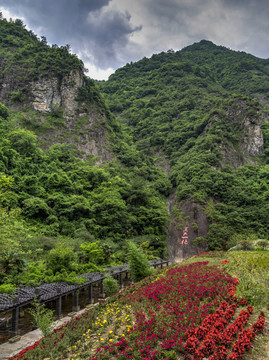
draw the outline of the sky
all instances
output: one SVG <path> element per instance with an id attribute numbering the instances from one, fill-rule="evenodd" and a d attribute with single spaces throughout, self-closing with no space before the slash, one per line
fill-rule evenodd
<path id="1" fill-rule="evenodd" d="M 56 44 L 60 46 L 69 44 L 73 53 L 83 60 L 88 71 L 87 75 L 94 79 L 101 80 L 105 79 L 117 69 L 129 62 L 134 62 L 144 57 L 150 57 L 155 54 L 172 49 L 176 51 L 203 39 L 209 40 L 218 45 L 222 45 L 234 50 L 244 51 L 262 58 L 269 58 L 269 43 L 268 39 L 269 31 L 269 0 L 0 0 L 0 10 L 7 19 L 22 19 L 27 29 L 31 29 L 37 36 L 45 36 L 49 44 Z"/>

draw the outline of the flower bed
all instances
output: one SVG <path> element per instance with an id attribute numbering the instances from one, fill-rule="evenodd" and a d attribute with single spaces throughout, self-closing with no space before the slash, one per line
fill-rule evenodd
<path id="1" fill-rule="evenodd" d="M 227 298 L 227 294 L 231 284 L 233 283 L 233 278 L 222 270 L 215 267 L 208 267 L 206 262 L 198 262 L 186 266 L 174 267 L 166 272 L 166 276 L 150 283 L 140 287 L 134 291 L 122 297 L 119 302 L 130 303 L 134 312 L 136 317 L 135 324 L 131 330 L 129 337 L 103 347 L 100 347 L 96 355 L 90 359 L 94 360 L 106 358 L 106 354 L 117 355 L 117 359 L 172 359 L 184 351 L 184 336 L 187 330 L 191 329 L 200 324 L 202 319 L 212 313 L 223 299 Z"/>
<path id="2" fill-rule="evenodd" d="M 261 312 L 256 324 L 255 322 L 250 329 L 244 329 L 249 319 L 253 312 L 253 306 L 247 306 L 247 310 L 241 310 L 241 311 L 235 321 L 229 325 L 229 324 L 233 317 L 236 309 L 239 305 L 234 303 L 229 306 L 227 302 L 223 301 L 220 306 L 214 314 L 207 317 L 203 320 L 201 326 L 194 328 L 186 333 L 187 340 L 184 346 L 185 352 L 185 360 L 202 360 L 205 356 L 209 360 L 226 360 L 241 359 L 243 354 L 251 348 L 252 341 L 255 339 L 256 334 L 263 332 L 265 323 L 264 314 Z M 192 354 L 194 356 L 189 356 L 188 354 Z M 237 341 L 234 340 L 238 337 Z"/>
<path id="3" fill-rule="evenodd" d="M 208 266 L 206 262 L 197 262 L 188 265 L 173 267 L 131 286 L 121 293 L 113 297 L 103 305 L 98 307 L 60 328 L 48 337 L 44 338 L 28 351 L 24 350 L 22 354 L 12 358 L 29 360 L 46 358 L 61 359 L 88 359 L 95 360 L 116 358 L 120 360 L 127 359 L 152 360 L 165 359 L 169 360 L 181 358 L 197 360 L 207 357 L 211 360 L 230 359 L 240 359 L 245 351 L 249 350 L 256 334 L 264 330 L 264 316 L 261 312 L 259 319 L 249 329 L 245 328 L 253 311 L 253 307 L 249 306 L 241 310 L 235 320 L 233 319 L 240 306 L 246 306 L 248 302 L 236 298 L 235 293 L 238 280 L 233 278 L 220 267 Z"/>

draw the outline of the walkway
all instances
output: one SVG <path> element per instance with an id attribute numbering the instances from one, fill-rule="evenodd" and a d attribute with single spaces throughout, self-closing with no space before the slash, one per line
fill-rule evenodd
<path id="1" fill-rule="evenodd" d="M 37 341 L 43 337 L 41 330 L 37 329 L 35 330 L 30 332 L 22 336 L 21 336 L 20 340 L 14 343 L 10 343 L 8 342 L 1 345 L 0 346 L 0 360 L 6 360 L 15 355 L 25 348 L 32 345 Z M 61 326 L 61 325 L 70 321 L 72 316 L 68 316 L 60 320 L 58 320 L 54 323 L 53 328 L 57 328 Z M 76 316 L 97 305 L 99 304 L 97 302 L 96 304 L 89 306 L 88 306 L 84 309 L 76 313 L 75 317 Z"/>

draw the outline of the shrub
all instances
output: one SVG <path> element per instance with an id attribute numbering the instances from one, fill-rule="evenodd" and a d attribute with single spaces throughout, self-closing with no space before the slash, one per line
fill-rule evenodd
<path id="1" fill-rule="evenodd" d="M 16 288 L 15 285 L 8 283 L 6 284 L 4 284 L 0 285 L 0 293 L 14 293 Z"/>
<path id="2" fill-rule="evenodd" d="M 242 250 L 253 250 L 253 247 L 251 241 L 247 240 L 242 240 L 238 242 L 240 243 L 239 244 Z"/>
<path id="3" fill-rule="evenodd" d="M 71 270 L 71 264 L 75 259 L 75 255 L 72 248 L 71 248 L 67 246 L 57 246 L 57 247 L 51 250 L 50 251 L 47 258 L 48 263 L 48 267 L 52 270 L 54 274 L 59 271 L 62 271 L 63 269 L 67 270 Z"/>
<path id="4" fill-rule="evenodd" d="M 84 255 L 84 260 L 87 262 L 91 262 L 95 264 L 99 264 L 103 262 L 103 251 L 100 246 L 100 241 L 96 241 L 98 242 L 92 242 L 86 243 L 86 242 L 81 244 L 80 247 Z"/>
<path id="5" fill-rule="evenodd" d="M 103 280 L 104 290 L 107 296 L 110 296 L 119 291 L 119 288 L 118 281 L 111 276 L 109 275 Z"/>
<path id="6" fill-rule="evenodd" d="M 8 110 L 6 106 L 1 103 L 0 104 L 0 117 L 4 118 L 2 119 L 7 119 L 8 115 Z"/>
<path id="7" fill-rule="evenodd" d="M 133 242 L 129 241 L 128 244 L 128 254 L 127 256 L 128 260 L 128 264 L 130 268 L 131 276 L 134 281 L 139 281 L 153 273 L 154 270 L 150 266 L 146 256 L 143 252 L 141 248 L 137 247 Z"/>
<path id="8" fill-rule="evenodd" d="M 34 323 L 42 332 L 44 336 L 46 336 L 50 333 L 54 319 L 53 310 L 47 309 L 46 309 L 44 304 L 40 305 L 36 298 L 33 302 L 33 309 L 30 309 L 29 312 L 33 317 L 34 319 Z"/>
<path id="9" fill-rule="evenodd" d="M 267 250 L 265 249 L 269 246 L 269 242 L 266 240 L 260 239 L 262 240 L 258 240 L 256 243 L 256 246 L 260 247 L 264 250 Z"/>

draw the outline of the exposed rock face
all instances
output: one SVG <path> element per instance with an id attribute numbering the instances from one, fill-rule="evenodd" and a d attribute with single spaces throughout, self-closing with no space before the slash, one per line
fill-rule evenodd
<path id="1" fill-rule="evenodd" d="M 231 106 L 227 110 L 228 121 L 235 134 L 238 134 L 238 145 L 234 146 L 225 144 L 220 144 L 220 149 L 222 153 L 222 165 L 224 166 L 228 164 L 236 168 L 246 163 L 255 161 L 255 157 L 261 155 L 263 151 L 264 142 L 261 127 L 262 123 L 266 120 L 260 111 L 256 111 L 249 107 L 245 101 L 240 101 L 238 100 Z"/>
<path id="2" fill-rule="evenodd" d="M 97 157 L 96 164 L 100 165 L 105 161 L 110 161 L 114 158 L 109 145 L 107 123 L 106 116 L 94 101 L 76 101 L 79 88 L 85 85 L 86 80 L 82 71 L 78 69 L 73 69 L 62 78 L 56 75 L 51 74 L 46 76 L 42 76 L 37 80 L 30 82 L 28 81 L 21 83 L 19 77 L 14 77 L 8 72 L 0 82 L 0 98 L 4 100 L 8 105 L 18 110 L 30 105 L 35 110 L 39 113 L 40 123 L 46 120 L 45 114 L 55 111 L 59 107 L 62 112 L 64 126 L 57 127 L 39 136 L 42 142 L 42 148 L 47 148 L 55 143 L 61 143 L 74 144 L 77 149 L 82 152 L 81 157 L 85 159 L 89 154 Z M 23 101 L 14 103 L 11 96 L 12 92 L 19 93 L 24 87 L 25 95 Z"/>
<path id="3" fill-rule="evenodd" d="M 261 129 L 261 118 L 245 118 L 245 120 L 243 124 L 244 130 L 244 135 L 243 141 L 241 145 L 241 149 L 245 155 L 256 156 L 260 155 L 263 151 L 263 146 L 264 144 L 263 137 Z"/>
<path id="4" fill-rule="evenodd" d="M 262 121 L 264 120 L 262 114 L 257 111 L 254 111 L 247 106 L 246 102 L 242 101 L 238 101 L 228 109 L 228 115 L 230 119 L 231 123 L 237 123 L 239 126 L 239 130 L 241 134 L 239 142 L 240 149 L 246 157 L 251 156 L 257 156 L 261 154 L 263 150 L 263 138 L 261 129 Z"/>
<path id="5" fill-rule="evenodd" d="M 183 204 L 179 204 L 176 199 L 176 192 L 174 189 L 167 200 L 168 211 L 170 216 L 169 230 L 167 240 L 170 261 L 179 262 L 196 254 L 206 251 L 207 246 L 196 246 L 193 241 L 199 236 L 205 237 L 209 228 L 209 224 L 205 213 L 201 205 L 194 203 L 190 200 L 185 201 Z"/>
<path id="6" fill-rule="evenodd" d="M 107 137 L 108 132 L 104 124 L 106 121 L 106 117 L 93 107 L 92 109 L 89 109 L 87 113 L 78 114 L 75 119 L 66 119 L 65 124 L 65 128 L 61 129 L 57 129 L 52 132 L 41 136 L 41 139 L 44 139 L 47 147 L 56 143 L 61 143 L 74 144 L 78 150 L 82 152 L 81 158 L 86 159 L 87 155 L 92 155 L 96 157 L 96 165 L 102 165 L 103 161 L 109 162 L 114 158 L 113 154 L 110 148 L 110 143 Z M 83 124 L 78 123 L 83 119 Z"/>
<path id="7" fill-rule="evenodd" d="M 227 109 L 225 121 L 229 124 L 235 135 L 237 140 L 234 144 L 225 142 L 219 144 L 219 148 L 222 154 L 222 167 L 229 164 L 236 168 L 248 162 L 254 162 L 256 157 L 262 154 L 263 150 L 263 138 L 261 126 L 264 121 L 269 121 L 263 116 L 262 112 L 249 107 L 245 101 L 236 101 Z M 193 255 L 203 252 L 207 249 L 206 244 L 203 246 L 196 246 L 193 241 L 198 237 L 206 237 L 209 227 L 209 223 L 205 212 L 202 205 L 194 203 L 190 199 L 180 204 L 176 199 L 176 191 L 174 190 L 167 200 L 168 208 L 170 215 L 169 233 L 167 238 L 170 260 L 178 262 Z M 218 115 L 214 115 L 207 127 L 212 126 L 212 123 L 219 121 Z"/>
<path id="8" fill-rule="evenodd" d="M 82 157 L 85 159 L 89 154 L 97 157 L 96 165 L 101 165 L 103 161 L 110 161 L 113 157 L 112 153 L 109 149 L 107 138 L 107 130 L 105 126 L 106 120 L 105 115 L 101 113 L 95 104 L 91 104 L 79 103 L 76 99 L 79 88 L 84 85 L 83 73 L 79 70 L 73 70 L 61 79 L 54 77 L 42 77 L 37 81 L 32 83 L 31 87 L 32 99 L 32 105 L 35 110 L 44 113 L 49 113 L 54 108 L 60 106 L 63 112 L 63 116 L 65 121 L 65 127 L 61 129 L 57 129 L 42 137 L 49 146 L 58 142 L 62 142 L 74 144 L 78 150 L 83 152 Z"/>
<path id="9" fill-rule="evenodd" d="M 34 109 L 43 112 L 50 112 L 52 106 L 62 106 L 64 117 L 72 117 L 75 115 L 75 111 L 77 107 L 77 103 L 75 99 L 77 95 L 78 88 L 83 85 L 83 73 L 79 70 L 72 70 L 69 74 L 65 75 L 62 80 L 56 77 L 42 77 L 37 81 L 32 84 L 31 92 L 33 96 L 33 100 L 32 102 Z"/>

